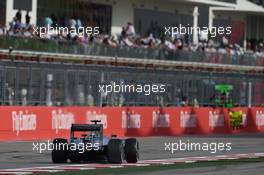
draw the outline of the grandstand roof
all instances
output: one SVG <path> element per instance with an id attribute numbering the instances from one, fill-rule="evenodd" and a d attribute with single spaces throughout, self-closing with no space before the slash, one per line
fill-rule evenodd
<path id="1" fill-rule="evenodd" d="M 258 12 L 256 13 L 264 12 L 264 8 L 262 6 L 258 5 L 255 4 L 246 0 L 238 0 L 237 6 L 236 6 L 234 10 L 237 11 L 253 12 Z"/>
<path id="2" fill-rule="evenodd" d="M 228 2 L 224 2 L 213 0 L 181 0 L 179 1 L 177 0 L 177 2 L 194 3 L 199 4 L 203 4 L 211 6 L 212 9 L 222 11 L 234 11 L 241 12 L 258 13 L 264 13 L 264 8 L 261 6 L 251 2 L 247 0 L 236 0 L 236 3 Z"/>
<path id="3" fill-rule="evenodd" d="M 237 4 L 235 6 L 229 7 L 216 7 L 212 8 L 215 10 L 222 11 L 234 11 L 241 12 L 258 13 L 264 13 L 264 8 L 262 6 L 258 5 L 255 4 L 247 0 L 237 0 Z"/>
<path id="4" fill-rule="evenodd" d="M 215 6 L 231 7 L 235 7 L 236 5 L 236 4 L 229 2 L 231 3 L 227 2 L 223 2 L 212 0 L 201 0 L 203 1 L 199 0 L 184 0 L 182 1 L 193 3 L 203 4 Z"/>

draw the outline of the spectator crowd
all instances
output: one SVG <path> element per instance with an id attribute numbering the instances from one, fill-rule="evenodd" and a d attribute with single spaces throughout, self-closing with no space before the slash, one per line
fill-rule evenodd
<path id="1" fill-rule="evenodd" d="M 85 35 L 81 37 L 74 35 L 70 33 L 66 34 L 62 34 L 52 33 L 46 35 L 45 39 L 55 40 L 72 41 L 82 44 L 98 44 L 105 45 L 111 47 L 125 46 L 135 48 L 166 49 L 172 51 L 180 50 L 193 51 L 202 51 L 210 53 L 220 53 L 234 55 L 242 55 L 249 52 L 254 54 L 257 56 L 264 56 L 264 44 L 262 40 L 248 40 L 245 48 L 244 48 L 238 44 L 232 44 L 226 36 L 223 36 L 216 41 L 207 36 L 207 37 L 202 36 L 202 34 L 199 34 L 199 40 L 198 44 L 194 44 L 191 40 L 191 36 L 187 34 L 185 35 L 176 34 L 174 37 L 164 35 L 160 30 L 158 35 L 155 29 L 149 30 L 148 34 L 144 37 L 137 34 L 133 24 L 129 21 L 126 26 L 122 28 L 122 31 L 117 35 L 102 34 L 94 35 Z M 34 33 L 34 27 L 31 23 L 31 18 L 29 12 L 26 13 L 25 18 L 25 23 L 22 23 L 22 19 L 21 10 L 18 10 L 15 16 L 11 22 L 10 22 L 8 27 L 0 26 L 0 36 L 3 35 L 36 38 L 40 38 L 39 35 Z M 57 27 L 61 26 L 64 27 L 74 28 L 78 29 L 84 25 L 80 19 L 74 17 L 67 20 L 60 24 L 54 14 L 44 18 L 42 24 L 46 27 L 50 26 Z"/>

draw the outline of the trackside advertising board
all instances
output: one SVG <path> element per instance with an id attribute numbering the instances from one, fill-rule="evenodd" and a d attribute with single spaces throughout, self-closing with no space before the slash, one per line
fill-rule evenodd
<path id="1" fill-rule="evenodd" d="M 242 115 L 242 120 L 240 128 L 235 128 L 230 124 L 230 110 L 219 108 L 211 108 L 207 107 L 203 108 L 183 107 L 167 107 L 163 108 L 157 107 L 103 107 L 105 108 L 96 107 L 21 107 L 1 106 L 0 139 L 2 141 L 41 140 L 51 139 L 59 137 L 69 137 L 70 130 L 72 123 L 89 124 L 91 120 L 101 120 L 104 127 L 104 134 L 110 136 L 114 134 L 120 137 L 133 136 L 145 137 L 150 136 L 174 136 L 188 134 L 220 134 L 253 133 L 264 132 L 264 108 L 259 107 L 253 108 L 233 108 L 231 111 L 239 111 Z"/>

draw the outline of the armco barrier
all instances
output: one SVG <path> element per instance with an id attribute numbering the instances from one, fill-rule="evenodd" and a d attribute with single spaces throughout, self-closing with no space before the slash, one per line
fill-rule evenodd
<path id="1" fill-rule="evenodd" d="M 0 126 L 0 141 L 36 140 L 43 140 L 52 139 L 56 137 L 69 137 L 69 131 L 72 123 L 88 123 L 94 119 L 98 119 L 102 121 L 105 134 L 109 136 L 116 133 L 119 137 L 132 136 L 176 136 L 186 134 L 229 134 L 255 132 L 253 133 L 264 132 L 264 108 L 259 107 L 247 108 L 234 108 L 230 111 L 242 111 L 243 115 L 243 119 L 242 126 L 238 129 L 234 129 L 230 123 L 229 111 L 227 109 L 206 107 L 204 108 L 182 107 L 167 107 L 163 108 L 157 107 L 106 107 L 102 108 L 98 107 L 30 107 L 2 106 L 0 109 L 1 113 Z"/>

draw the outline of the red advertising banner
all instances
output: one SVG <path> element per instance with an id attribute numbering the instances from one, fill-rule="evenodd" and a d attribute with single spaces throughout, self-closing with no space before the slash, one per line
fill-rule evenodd
<path id="1" fill-rule="evenodd" d="M 251 121 L 252 126 L 252 128 L 253 126 L 252 131 L 259 132 L 264 132 L 264 108 L 256 107 L 257 108 L 252 108 L 250 111 L 251 114 L 250 115 L 252 116 Z"/>
<path id="2" fill-rule="evenodd" d="M 104 133 L 109 136 L 113 134 L 117 135 L 121 137 L 124 136 L 124 133 L 120 126 L 122 125 L 121 115 L 122 113 L 122 108 L 115 108 L 111 107 L 107 108 L 91 107 L 93 108 L 85 107 L 0 107 L 1 112 L 0 133 L 0 140 L 32 140 L 49 139 L 57 137 L 65 137 L 69 138 L 70 130 L 72 123 L 90 123 L 90 121 L 96 119 L 101 120 L 104 126 Z"/>
<path id="3" fill-rule="evenodd" d="M 38 140 L 44 140 L 62 137 L 63 138 L 69 138 L 70 130 L 72 123 L 77 123 L 88 124 L 92 120 L 101 120 L 104 127 L 104 132 L 106 136 L 116 135 L 120 137 L 131 136 L 141 137 L 154 136 L 176 136 L 186 134 L 229 134 L 255 132 L 264 132 L 264 107 L 248 108 L 234 108 L 230 110 L 219 108 L 201 107 L 203 108 L 183 107 L 167 107 L 163 108 L 159 107 L 77 107 L 31 107 L 1 106 L 0 141 Z M 242 114 L 242 122 L 240 128 L 235 128 L 231 125 L 229 113 L 233 111 L 240 111 Z"/>

